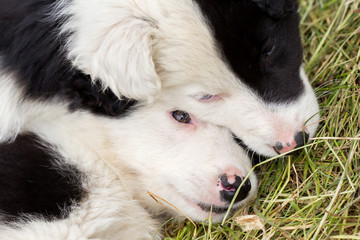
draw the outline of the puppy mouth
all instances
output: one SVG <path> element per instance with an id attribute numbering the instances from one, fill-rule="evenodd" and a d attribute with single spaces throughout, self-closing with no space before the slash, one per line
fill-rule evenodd
<path id="1" fill-rule="evenodd" d="M 194 207 L 196 206 L 199 209 L 203 212 L 210 213 L 210 212 L 217 215 L 225 214 L 228 210 L 229 206 L 220 206 L 212 204 L 210 204 L 200 201 L 195 200 L 185 196 L 182 196 L 186 201 Z M 236 204 L 232 206 L 231 212 L 232 212 L 236 210 L 237 208 Z"/>
<path id="2" fill-rule="evenodd" d="M 207 213 L 211 213 L 215 215 L 221 215 L 225 214 L 228 210 L 230 205 L 222 206 L 218 206 L 220 205 L 206 203 L 202 201 L 197 200 L 193 198 L 191 198 L 183 194 L 178 192 L 179 196 L 180 197 L 186 201 L 189 205 L 202 211 L 203 212 Z M 232 213 L 238 209 L 242 204 L 240 203 L 238 203 L 233 205 L 230 211 L 230 213 Z M 169 185 L 170 187 L 173 185 Z"/>
<path id="3" fill-rule="evenodd" d="M 209 212 L 217 214 L 224 214 L 228 211 L 229 207 L 230 206 L 220 206 L 212 205 L 200 202 L 201 203 L 197 203 L 198 207 L 199 207 L 205 212 Z M 235 211 L 237 209 L 234 205 L 231 210 L 231 212 Z"/>

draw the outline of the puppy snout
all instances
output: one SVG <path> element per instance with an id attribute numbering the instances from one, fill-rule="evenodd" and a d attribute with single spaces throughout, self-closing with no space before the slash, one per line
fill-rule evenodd
<path id="1" fill-rule="evenodd" d="M 231 173 L 225 173 L 220 176 L 218 183 L 220 187 L 220 197 L 221 201 L 225 202 L 230 203 L 234 197 L 237 191 L 241 184 L 242 184 L 241 188 L 235 200 L 235 203 L 240 201 L 244 199 L 248 196 L 249 192 L 251 189 L 251 183 L 249 179 L 247 179 L 242 185 L 243 180 L 244 179 L 235 174 Z"/>
<path id="2" fill-rule="evenodd" d="M 296 148 L 298 148 L 305 145 L 308 142 L 309 138 L 309 134 L 305 131 L 301 132 L 298 132 L 294 135 L 292 140 L 287 142 L 276 142 L 274 147 L 272 148 L 279 154 L 280 154 L 288 152 Z"/>
<path id="3" fill-rule="evenodd" d="M 297 148 L 303 146 L 308 142 L 309 138 L 309 134 L 304 131 L 305 132 L 297 132 L 294 137 L 296 144 L 295 148 Z"/>
<path id="4" fill-rule="evenodd" d="M 279 154 L 281 154 L 283 149 L 284 149 L 284 145 L 280 142 L 276 142 L 275 146 L 273 147 L 275 151 Z"/>

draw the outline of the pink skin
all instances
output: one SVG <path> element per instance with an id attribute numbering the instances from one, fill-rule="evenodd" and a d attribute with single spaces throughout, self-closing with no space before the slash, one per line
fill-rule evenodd
<path id="1" fill-rule="evenodd" d="M 279 154 L 283 154 L 295 149 L 295 148 L 297 144 L 294 138 L 295 133 L 294 135 L 293 133 L 292 137 L 286 139 L 289 139 L 285 141 L 283 137 L 282 139 L 284 140 L 278 142 L 282 143 L 282 149 L 279 151 L 275 151 Z M 309 134 L 308 128 L 304 127 L 303 130 L 305 133 Z M 271 147 L 273 146 L 268 146 Z M 279 139 L 281 139 L 280 137 Z M 290 139 L 290 142 L 289 140 Z"/>
<path id="2" fill-rule="evenodd" d="M 292 140 L 290 144 L 288 141 L 288 144 L 287 142 L 285 146 L 283 143 L 283 147 L 281 151 L 278 152 L 281 154 L 282 154 L 290 151 L 294 149 L 296 145 L 296 144 L 295 140 Z"/>
<path id="3" fill-rule="evenodd" d="M 230 168 L 223 172 L 226 173 L 227 177 L 229 183 L 232 184 L 236 182 L 235 176 L 240 176 L 243 180 L 244 178 L 242 173 L 243 172 L 239 170 L 234 168 Z M 230 186 L 228 187 L 224 187 L 221 182 L 219 178 L 218 181 L 218 190 L 221 191 L 223 190 L 228 191 L 234 191 L 236 190 L 235 187 Z"/>

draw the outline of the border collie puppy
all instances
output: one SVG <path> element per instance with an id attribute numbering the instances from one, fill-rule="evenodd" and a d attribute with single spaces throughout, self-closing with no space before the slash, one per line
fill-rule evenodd
<path id="1" fill-rule="evenodd" d="M 233 211 L 256 197 L 257 181 L 251 170 L 251 162 L 243 147 L 266 156 L 274 156 L 304 145 L 315 133 L 318 120 L 318 107 L 315 96 L 301 66 L 302 52 L 298 26 L 299 22 L 295 0 L 64 0 L 0 0 L 0 193 L 0 240 L 81 239 L 141 239 L 162 238 L 157 232 L 163 217 L 185 215 L 197 221 L 205 220 L 211 216 L 214 222 L 221 220 L 234 197 Z M 156 202 L 154 198 L 163 199 L 170 204 Z"/>

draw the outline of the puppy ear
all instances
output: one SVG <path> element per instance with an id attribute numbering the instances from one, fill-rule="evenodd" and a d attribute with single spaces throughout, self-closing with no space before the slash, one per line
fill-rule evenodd
<path id="1" fill-rule="evenodd" d="M 251 0 L 255 3 L 265 12 L 271 17 L 281 19 L 279 18 L 283 18 L 288 15 L 287 14 L 291 12 L 296 11 L 297 8 L 297 4 L 296 0 Z"/>
<path id="2" fill-rule="evenodd" d="M 69 45 L 69 55 L 72 60 L 74 65 L 87 74 L 89 74 L 94 82 L 99 81 L 103 89 L 110 88 L 118 98 L 125 97 L 138 100 L 150 100 L 161 90 L 161 81 L 155 69 L 155 64 L 153 60 L 153 51 L 156 40 L 157 30 L 152 22 L 138 17 L 128 16 L 117 21 L 116 23 L 106 22 L 106 19 L 111 19 L 111 16 L 97 22 L 89 21 L 77 28 Z"/>

